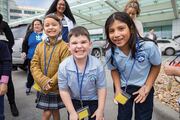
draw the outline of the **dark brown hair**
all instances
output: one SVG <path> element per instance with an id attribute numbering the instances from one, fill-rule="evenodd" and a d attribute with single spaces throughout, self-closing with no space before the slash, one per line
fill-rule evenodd
<path id="1" fill-rule="evenodd" d="M 90 42 L 90 38 L 89 35 L 90 37 L 88 30 L 84 27 L 80 26 L 76 26 L 78 27 L 73 27 L 75 28 L 71 29 L 68 35 L 68 39 L 70 42 L 70 38 L 73 36 L 77 37 L 81 35 L 84 36 L 86 36 Z"/>
<path id="2" fill-rule="evenodd" d="M 76 24 L 75 18 L 74 17 L 69 6 L 68 2 L 65 0 L 64 0 L 65 4 L 65 10 L 63 14 L 69 18 L 71 21 L 72 19 L 73 24 Z M 54 0 L 54 1 L 51 5 L 49 9 L 46 13 L 46 15 L 53 13 L 57 11 L 57 8 L 56 7 L 59 1 L 60 0 Z"/>
<path id="3" fill-rule="evenodd" d="M 132 57 L 136 58 L 135 57 L 136 47 L 136 41 L 137 37 L 141 37 L 140 36 L 133 21 L 127 13 L 123 12 L 116 12 L 114 13 L 107 18 L 105 25 L 105 32 L 107 40 L 108 46 L 107 50 L 109 48 L 113 48 L 113 46 L 115 46 L 110 39 L 109 34 L 109 29 L 110 27 L 114 22 L 116 20 L 124 23 L 127 24 L 128 27 L 130 31 L 130 35 L 131 34 L 129 39 L 128 44 L 130 48 L 132 51 Z"/>
<path id="4" fill-rule="evenodd" d="M 31 24 L 31 29 L 34 30 L 34 24 L 36 21 L 40 21 L 38 22 L 43 26 L 42 20 L 38 19 L 34 19 Z"/>

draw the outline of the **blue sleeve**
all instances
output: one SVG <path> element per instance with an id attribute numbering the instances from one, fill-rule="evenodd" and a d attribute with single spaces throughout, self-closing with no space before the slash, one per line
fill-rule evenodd
<path id="1" fill-rule="evenodd" d="M 105 70 L 103 65 L 102 65 L 98 67 L 97 72 L 97 76 L 98 74 L 97 78 L 97 82 L 96 86 L 98 89 L 102 88 L 106 88 L 106 83 Z"/>
<path id="2" fill-rule="evenodd" d="M 160 65 L 161 63 L 161 54 L 159 49 L 157 45 L 153 43 L 150 49 L 149 54 L 149 60 L 152 65 Z"/>
<path id="3" fill-rule="evenodd" d="M 60 90 L 68 90 L 68 85 L 67 72 L 65 68 L 65 65 L 62 65 L 65 63 L 63 62 L 59 65 L 58 72 L 58 86 Z"/>
<path id="4" fill-rule="evenodd" d="M 112 53 L 110 48 L 106 53 L 105 60 L 105 65 L 106 63 L 109 70 L 113 70 L 117 68 L 116 64 L 115 64 L 113 60 L 113 64 L 115 65 L 112 65 L 112 61 L 111 63 L 112 59 L 111 55 Z"/>

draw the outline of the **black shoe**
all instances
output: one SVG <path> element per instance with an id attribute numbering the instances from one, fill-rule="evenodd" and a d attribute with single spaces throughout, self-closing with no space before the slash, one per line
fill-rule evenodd
<path id="1" fill-rule="evenodd" d="M 19 113 L 15 103 L 11 104 L 10 105 L 12 115 L 16 117 L 19 116 Z"/>
<path id="2" fill-rule="evenodd" d="M 31 91 L 31 89 L 30 88 L 26 88 L 26 95 L 30 95 Z"/>

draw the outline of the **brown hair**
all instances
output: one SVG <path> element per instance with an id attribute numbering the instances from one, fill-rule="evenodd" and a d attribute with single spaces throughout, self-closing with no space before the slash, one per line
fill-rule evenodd
<path id="1" fill-rule="evenodd" d="M 89 35 L 90 37 L 88 30 L 84 27 L 80 26 L 76 26 L 78 27 L 73 27 L 75 28 L 71 29 L 68 35 L 68 39 L 70 42 L 70 38 L 73 36 L 76 36 L 77 37 L 81 35 L 86 36 L 90 42 L 90 38 Z"/>
<path id="2" fill-rule="evenodd" d="M 134 8 L 136 11 L 137 16 L 140 14 L 141 10 L 140 11 L 140 6 L 137 0 L 130 0 L 126 5 L 124 11 L 126 12 L 128 8 Z"/>
<path id="3" fill-rule="evenodd" d="M 62 25 L 62 24 L 59 18 L 54 14 L 49 14 L 45 16 L 44 20 L 47 18 L 51 18 L 58 22 L 60 25 L 61 27 Z"/>

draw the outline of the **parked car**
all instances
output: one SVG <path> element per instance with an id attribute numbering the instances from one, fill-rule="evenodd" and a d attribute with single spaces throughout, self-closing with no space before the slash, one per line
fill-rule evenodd
<path id="1" fill-rule="evenodd" d="M 18 67 L 24 70 L 28 69 L 27 68 L 26 62 L 22 57 L 21 59 L 22 44 L 24 37 L 26 33 L 26 30 L 28 25 L 26 24 L 22 24 L 11 28 L 12 31 L 14 36 L 15 42 L 15 43 L 13 47 L 12 60 L 14 70 L 15 69 L 19 68 Z"/>
<path id="2" fill-rule="evenodd" d="M 92 46 L 91 55 L 95 56 L 95 57 L 99 58 L 105 54 L 105 52 L 106 40 L 102 39 L 104 40 L 95 40 L 92 42 Z"/>
<path id="3" fill-rule="evenodd" d="M 180 51 L 180 44 L 170 39 L 158 39 L 157 42 L 158 46 L 160 49 L 162 53 L 162 54 L 169 55 L 167 56 L 173 55 L 177 52 Z"/>
<path id="4" fill-rule="evenodd" d="M 173 41 L 174 41 L 180 44 L 180 35 L 176 35 L 178 36 L 174 36 Z"/>

